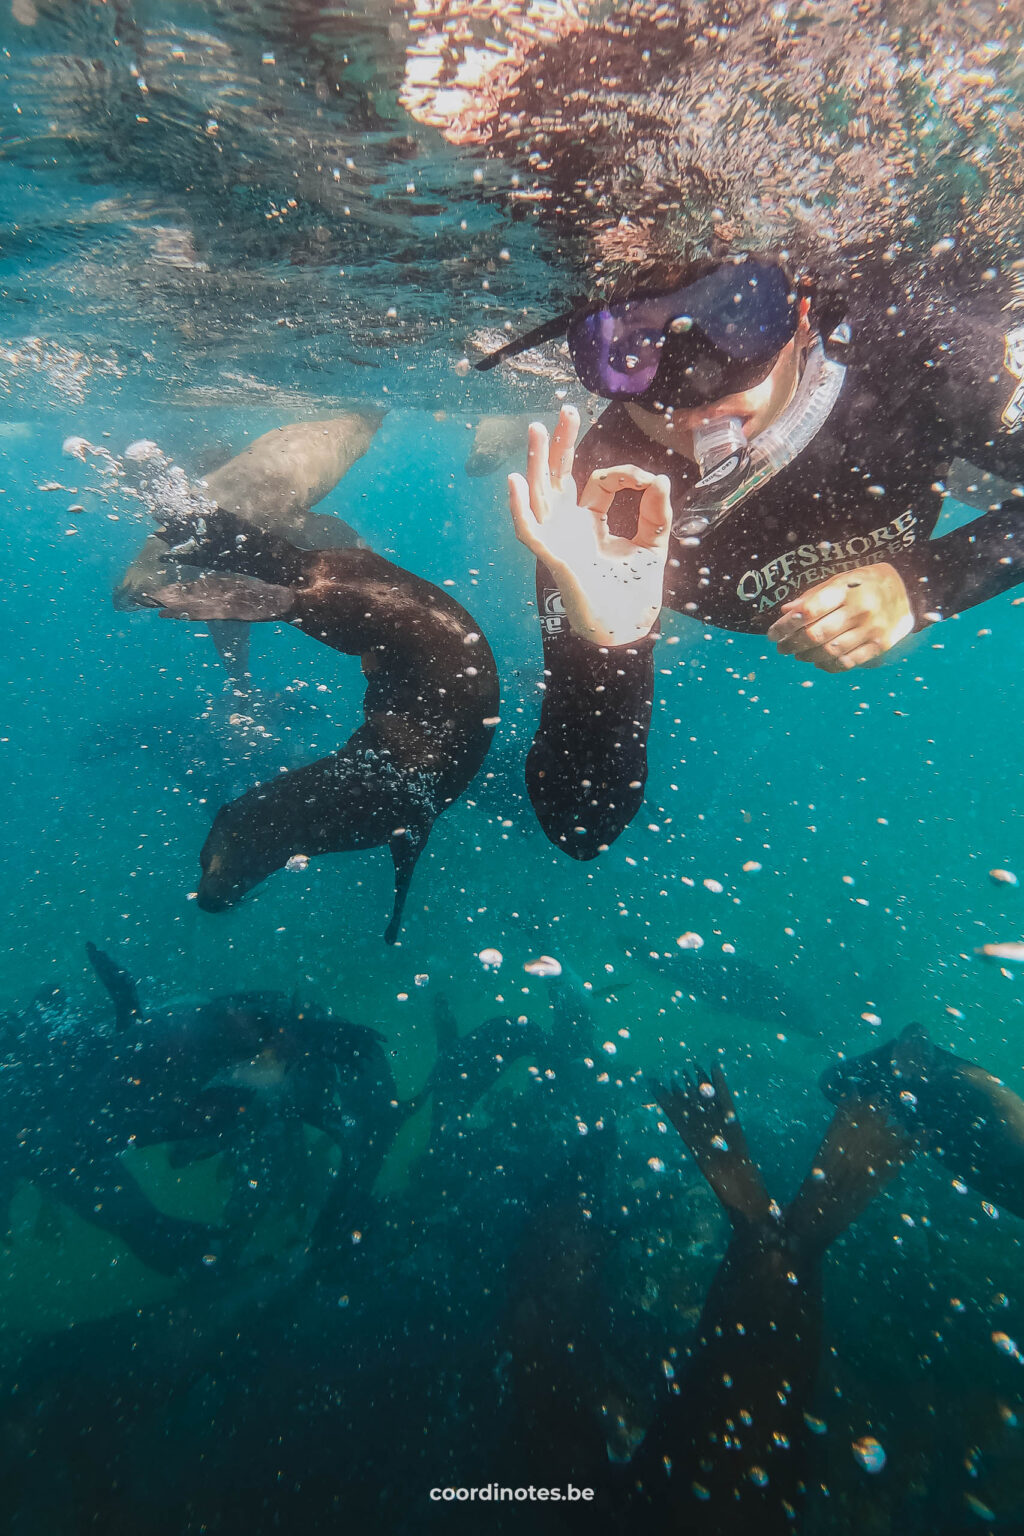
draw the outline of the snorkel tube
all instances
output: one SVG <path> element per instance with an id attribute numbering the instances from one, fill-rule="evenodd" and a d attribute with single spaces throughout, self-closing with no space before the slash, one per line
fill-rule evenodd
<path id="1" fill-rule="evenodd" d="M 723 519 L 738 504 L 797 457 L 805 449 L 833 410 L 845 379 L 846 366 L 827 355 L 820 337 L 816 337 L 809 347 L 799 385 L 790 405 L 748 445 L 739 420 L 726 417 L 694 430 L 694 454 L 702 475 L 697 484 L 697 495 L 674 526 L 677 537 L 698 537 Z M 849 329 L 843 324 L 829 338 L 830 345 L 844 346 L 849 340 Z"/>
<path id="2" fill-rule="evenodd" d="M 790 462 L 807 447 L 833 409 L 845 379 L 846 366 L 828 356 L 819 336 L 812 343 L 808 351 L 801 381 L 790 405 L 758 435 L 751 448 L 752 471 L 765 466 L 773 474 Z M 829 339 L 832 345 L 846 345 L 850 338 L 849 328 L 842 324 Z"/>
<path id="3" fill-rule="evenodd" d="M 749 470 L 750 454 L 741 419 L 731 416 L 707 422 L 693 429 L 693 450 L 700 474 L 697 484 L 700 489 L 713 488 L 715 496 L 726 495 L 733 485 L 741 483 Z"/>

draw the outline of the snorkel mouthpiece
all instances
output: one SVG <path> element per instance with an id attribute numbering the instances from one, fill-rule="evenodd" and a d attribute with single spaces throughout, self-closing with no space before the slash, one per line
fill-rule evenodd
<path id="1" fill-rule="evenodd" d="M 731 484 L 745 475 L 749 461 L 749 453 L 746 436 L 740 419 L 736 417 L 723 417 L 707 422 L 693 430 L 693 452 L 700 474 L 698 488 L 713 487 L 723 490 L 731 488 Z"/>

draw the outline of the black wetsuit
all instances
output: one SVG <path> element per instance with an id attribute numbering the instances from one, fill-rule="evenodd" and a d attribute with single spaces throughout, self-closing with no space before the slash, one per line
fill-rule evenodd
<path id="1" fill-rule="evenodd" d="M 943 478 L 955 457 L 1014 481 L 1024 473 L 1024 284 L 1019 275 L 975 277 L 956 270 L 919 284 L 877 268 L 850 280 L 846 317 L 852 339 L 835 355 L 848 369 L 837 403 L 806 449 L 696 540 L 672 537 L 664 588 L 664 605 L 726 630 L 763 634 L 780 615 L 782 603 L 839 572 L 887 560 L 900 571 L 919 627 L 982 602 L 1024 580 L 1024 500 L 1017 494 L 955 532 L 930 540 L 943 505 Z M 543 635 L 546 688 L 540 723 L 526 766 L 530 797 L 548 838 L 578 859 L 590 859 L 620 834 L 643 802 L 647 739 L 653 702 L 655 633 L 635 645 L 602 649 L 570 631 L 553 578 L 538 567 L 538 605 Z M 698 473 L 693 464 L 650 439 L 634 424 L 624 405 L 613 403 L 581 441 L 573 472 L 580 491 L 596 467 L 631 462 L 671 478 L 674 527 L 684 523 Z M 632 534 L 636 527 L 637 492 L 617 495 L 609 522 L 614 533 Z"/>

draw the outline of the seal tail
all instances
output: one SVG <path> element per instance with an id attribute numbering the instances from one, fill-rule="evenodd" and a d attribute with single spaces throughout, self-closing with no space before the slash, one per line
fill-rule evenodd
<path id="1" fill-rule="evenodd" d="M 117 1031 L 126 1031 L 139 1019 L 141 1011 L 137 985 L 133 978 L 105 952 L 99 949 L 91 941 L 86 943 L 86 953 L 95 973 L 113 1001 Z"/>
<path id="2" fill-rule="evenodd" d="M 392 946 L 397 942 L 402 923 L 402 917 L 413 873 L 419 856 L 426 843 L 430 831 L 429 826 L 424 830 L 410 827 L 397 830 L 388 840 L 395 871 L 395 893 L 392 915 L 384 935 L 384 942 Z"/>
<path id="3" fill-rule="evenodd" d="M 758 1168 L 750 1156 L 746 1141 L 724 1073 L 717 1067 L 713 1067 L 710 1077 L 700 1068 L 694 1068 L 694 1077 L 682 1073 L 669 1084 L 658 1085 L 655 1098 L 693 1155 L 702 1173 L 728 1214 L 734 1226 L 766 1221 L 772 1213 L 772 1203 Z"/>
<path id="4" fill-rule="evenodd" d="M 912 1152 L 912 1141 L 905 1131 L 890 1119 L 884 1108 L 856 1100 L 845 1100 L 836 1112 L 809 1173 L 784 1215 L 789 1234 L 821 1253 L 860 1216 L 875 1195 L 888 1185 Z"/>

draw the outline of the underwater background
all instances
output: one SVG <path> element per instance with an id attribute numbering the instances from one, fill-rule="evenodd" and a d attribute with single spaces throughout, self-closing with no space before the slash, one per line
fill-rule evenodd
<path id="1" fill-rule="evenodd" d="M 562 375 L 466 373 L 472 332 L 560 305 L 580 286 L 560 241 L 489 197 L 508 169 L 449 147 L 399 107 L 400 11 L 199 5 L 77 6 L 18 0 L 0 18 L 0 563 L 3 598 L 5 829 L 2 855 L 4 1076 L 16 1071 L 17 1032 L 35 999 L 62 988 L 55 1031 L 76 1037 L 109 1027 L 112 1006 L 85 954 L 91 941 L 133 976 L 147 1010 L 260 991 L 377 1031 L 400 1104 L 421 1093 L 436 1062 L 439 1006 L 464 1034 L 498 1015 L 541 1031 L 436 1141 L 427 1096 L 405 1117 L 372 1182 L 323 1234 L 344 1163 L 324 1133 L 181 1159 L 159 1145 L 122 1151 L 125 1174 L 163 1214 L 223 1227 L 229 1200 L 240 1247 L 170 1276 L 22 1174 L 11 1187 L 10 1234 L 0 1257 L 0 1528 L 15 1535 L 194 1532 L 561 1528 L 548 1510 L 460 1511 L 427 1498 L 434 1485 L 580 1480 L 570 1418 L 553 1411 L 545 1452 L 510 1420 L 524 1390 L 516 1358 L 551 1363 L 550 1405 L 585 1390 L 608 1423 L 609 1455 L 626 1459 L 694 1322 L 728 1237 L 726 1221 L 676 1137 L 662 1133 L 641 1078 L 721 1060 L 772 1193 L 792 1194 L 831 1116 L 817 1081 L 837 1052 L 861 1053 L 913 1023 L 1023 1092 L 1020 971 L 981 963 L 976 947 L 1022 936 L 1021 889 L 988 873 L 1021 868 L 1018 618 L 1010 594 L 910 639 L 876 668 L 809 678 L 762 640 L 663 615 L 646 805 L 615 846 L 590 865 L 563 858 L 537 826 L 522 781 L 543 681 L 530 559 L 513 538 L 503 470 L 468 476 L 465 465 L 483 417 L 552 418 L 565 395 L 593 407 Z M 373 549 L 455 595 L 491 641 L 501 677 L 500 723 L 481 775 L 437 823 L 416 871 L 398 945 L 383 945 L 393 878 L 386 850 L 339 854 L 275 874 L 230 913 L 197 909 L 198 853 L 217 807 L 252 784 L 339 747 L 358 721 L 365 683 L 357 663 L 279 624 L 252 629 L 252 695 L 235 695 L 205 628 L 114 609 L 111 595 L 152 521 L 61 447 L 76 436 L 116 453 L 145 437 L 198 477 L 274 427 L 363 407 L 387 411 L 370 447 L 317 510 L 344 518 Z M 832 1248 L 825 1262 L 826 1322 L 805 1532 L 1024 1531 L 1021 1356 L 992 1341 L 1024 1339 L 1020 1221 L 956 1187 L 941 1163 L 918 1157 Z M 734 968 L 727 999 L 702 994 L 678 937 L 692 931 Z M 237 1193 L 262 1156 L 255 1184 L 282 1189 L 242 1214 Z M 865 1468 L 850 1448 L 867 1435 L 885 1448 L 884 1469 Z M 523 969 L 543 954 L 561 963 L 557 985 Z M 978 513 L 950 497 L 938 533 Z M 570 1345 L 587 1386 L 559 1384 Z"/>

